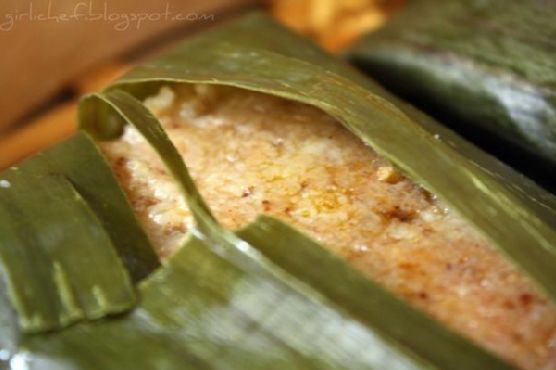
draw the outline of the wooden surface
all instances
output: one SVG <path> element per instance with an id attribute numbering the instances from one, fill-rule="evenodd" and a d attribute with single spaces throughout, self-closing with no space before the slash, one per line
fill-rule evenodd
<path id="1" fill-rule="evenodd" d="M 23 124 L 17 129 L 12 130 L 4 135 L 0 135 L 0 170 L 16 163 L 39 150 L 69 137 L 75 132 L 78 96 L 101 89 L 125 72 L 130 67 L 113 62 L 105 63 L 102 66 L 90 71 L 69 85 L 76 93 L 75 97 L 48 107 L 45 112 Z"/>
<path id="2" fill-rule="evenodd" d="M 4 94 L 0 102 L 0 133 L 24 118 L 28 114 L 48 102 L 48 99 L 60 92 L 68 82 L 100 63 L 171 30 L 179 28 L 208 25 L 219 21 L 221 15 L 227 11 L 255 1 L 249 0 L 141 0 L 92 1 L 58 0 L 1 0 L 0 5 L 0 47 L 2 54 L 0 73 L 0 81 Z"/>
<path id="3" fill-rule="evenodd" d="M 6 89 L 0 104 L 0 170 L 16 163 L 42 149 L 66 138 L 74 132 L 77 100 L 81 95 L 100 89 L 132 66 L 172 48 L 185 38 L 253 9 L 267 9 L 281 22 L 333 52 L 362 33 L 381 25 L 386 16 L 404 0 L 172 0 L 165 2 L 146 0 L 141 2 L 128 0 L 85 0 L 31 0 L 17 0 L 0 0 L 0 47 L 5 51 L 0 62 L 0 85 Z M 64 13 L 78 13 L 83 17 L 78 20 L 56 21 Z M 138 20 L 150 14 L 157 14 L 158 21 Z"/>

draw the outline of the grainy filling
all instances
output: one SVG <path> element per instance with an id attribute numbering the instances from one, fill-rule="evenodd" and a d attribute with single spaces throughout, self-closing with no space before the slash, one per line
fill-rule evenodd
<path id="1" fill-rule="evenodd" d="M 537 293 L 526 279 L 463 220 L 432 195 L 409 180 L 385 159 L 381 158 L 332 118 L 315 108 L 267 95 L 230 88 L 196 85 L 190 86 L 162 87 L 159 94 L 146 100 L 147 107 L 159 118 L 173 142 L 184 157 L 201 193 L 224 226 L 235 229 L 252 221 L 258 214 L 265 213 L 284 220 L 310 235 L 385 287 L 449 326 L 525 369 L 556 369 L 556 312 L 553 306 Z M 180 246 L 193 221 L 184 201 L 158 157 L 134 128 L 128 126 L 120 140 L 101 144 L 137 213 L 161 256 L 167 256 Z"/>

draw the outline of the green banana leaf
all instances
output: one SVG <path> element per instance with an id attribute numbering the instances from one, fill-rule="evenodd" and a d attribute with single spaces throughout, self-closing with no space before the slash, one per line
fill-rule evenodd
<path id="1" fill-rule="evenodd" d="M 556 191 L 556 72 L 556 5 L 550 1 L 525 0 L 521 1 L 487 0 L 483 1 L 451 0 L 441 1 L 427 0 L 414 0 L 381 29 L 367 35 L 346 52 L 347 58 L 392 90 L 431 113 L 435 114 L 460 131 L 550 188 Z"/>
<path id="2" fill-rule="evenodd" d="M 77 320 L 97 318 L 131 308 L 135 303 L 135 295 L 132 283 L 107 229 L 102 223 L 95 210 L 104 206 L 99 202 L 92 208 L 77 187 L 83 186 L 91 179 L 96 186 L 108 185 L 108 189 L 103 195 L 102 203 L 116 202 L 108 206 L 115 208 L 127 207 L 125 202 L 109 195 L 115 192 L 114 185 L 115 181 L 92 141 L 84 134 L 79 134 L 68 141 L 25 162 L 21 166 L 9 169 L 1 175 L 4 186 L 0 190 L 0 258 L 6 278 L 7 291 L 18 315 L 19 324 L 23 331 L 41 331 L 61 328 Z M 78 176 L 77 157 L 81 167 L 101 178 L 95 179 Z M 89 186 L 89 192 L 94 190 Z"/>
<path id="3" fill-rule="evenodd" d="M 316 369 L 440 369 L 456 362 L 454 369 L 511 369 L 511 367 L 449 331 L 369 281 L 342 261 L 334 257 L 319 245 L 284 224 L 269 218 L 262 218 L 239 233 L 239 237 L 219 227 L 200 198 L 182 160 L 156 120 L 139 101 L 124 92 L 115 91 L 90 97 L 108 105 L 124 119 L 138 128 L 157 151 L 165 157 L 165 162 L 183 188 L 184 195 L 192 206 L 196 199 L 201 206 L 192 208 L 198 221 L 207 225 L 200 229 L 204 241 L 192 234 L 182 249 L 160 270 L 139 286 L 140 304 L 132 313 L 122 317 L 81 323 L 56 333 L 24 335 L 19 339 L 19 350 L 12 356 L 11 363 L 22 363 L 29 369 L 48 369 L 61 363 L 76 369 L 121 368 L 150 369 L 154 368 L 181 369 L 186 368 L 279 369 L 283 368 Z M 288 256 L 296 255 L 318 269 L 308 273 L 299 265 L 292 264 Z M 318 279 L 322 269 L 335 272 L 328 280 Z M 277 235 L 287 236 L 277 244 Z M 258 247 L 257 251 L 243 239 Z M 408 337 L 408 331 L 417 333 Z M 146 359 L 137 363 L 137 357 Z"/>
<path id="4" fill-rule="evenodd" d="M 443 328 L 373 284 L 342 261 L 334 257 L 306 237 L 276 220 L 262 218 L 240 232 L 240 236 L 258 247 L 249 254 L 237 248 L 220 249 L 192 235 L 165 267 L 155 273 L 139 286 L 141 301 L 137 309 L 126 317 L 78 324 L 60 333 L 28 336 L 23 339 L 26 351 L 20 355 L 28 369 L 50 369 L 49 364 L 63 363 L 74 369 L 238 369 L 455 369 L 512 369 L 505 364 Z M 334 271 L 333 279 L 326 279 L 319 270 Z M 310 265 L 320 267 L 307 274 Z M 291 261 L 291 256 L 296 256 L 297 262 Z"/>
<path id="5" fill-rule="evenodd" d="M 61 172 L 68 178 L 79 193 L 88 203 L 102 223 L 105 230 L 109 235 L 118 254 L 134 282 L 140 281 L 159 266 L 159 260 L 151 245 L 146 233 L 140 226 L 122 190 L 107 163 L 89 135 L 80 133 L 62 145 L 52 147 L 45 155 L 50 171 Z M 75 153 L 70 156 L 66 153 Z"/>
<path id="6" fill-rule="evenodd" d="M 12 303 L 11 303 L 7 293 L 7 288 L 6 273 L 0 263 L 0 369 L 5 369 L 10 370 L 10 365 L 9 363 L 12 355 L 17 353 L 18 349 L 20 332 L 17 315 L 12 308 Z"/>
<path id="7" fill-rule="evenodd" d="M 154 368 L 297 369 L 511 369 L 512 367 L 421 313 L 360 275 L 307 237 L 274 219 L 262 218 L 236 234 L 222 228 L 198 193 L 182 159 L 157 121 L 139 101 L 164 83 L 212 83 L 259 91 L 313 105 L 332 115 L 370 146 L 402 169 L 417 182 L 441 198 L 486 236 L 554 300 L 556 296 L 555 248 L 556 200 L 516 173 L 502 165 L 410 107 L 404 105 L 354 71 L 260 14 L 254 14 L 193 39 L 165 58 L 138 68 L 103 92 L 83 98 L 79 114 L 82 129 L 98 140 L 118 137 L 124 124 L 133 124 L 157 152 L 180 187 L 197 223 L 185 246 L 138 286 L 139 303 L 132 312 L 95 321 L 83 321 L 56 333 L 16 334 L 5 320 L 11 314 L 0 293 L 0 330 L 11 333 L 5 348 L 11 355 L 10 364 L 35 369 L 150 369 Z"/>

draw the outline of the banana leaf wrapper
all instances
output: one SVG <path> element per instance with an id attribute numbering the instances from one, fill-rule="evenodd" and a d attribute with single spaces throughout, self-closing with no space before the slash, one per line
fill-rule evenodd
<path id="1" fill-rule="evenodd" d="M 140 305 L 127 317 L 78 324 L 59 333 L 22 337 L 24 352 L 15 353 L 15 361 L 24 361 L 29 369 L 41 369 L 57 360 L 81 369 L 134 367 L 147 369 L 163 367 L 172 369 L 187 368 L 277 369 L 281 368 L 350 369 L 379 369 L 468 368 L 509 369 L 513 368 L 433 321 L 377 286 L 302 234 L 272 218 L 262 217 L 236 234 L 222 229 L 211 215 L 195 188 L 182 159 L 166 136 L 161 126 L 139 101 L 123 91 L 112 91 L 93 98 L 105 103 L 130 124 L 134 124 L 161 156 L 179 184 L 196 218 L 199 228 L 165 266 L 139 285 Z M 306 270 L 306 264 L 318 268 Z M 445 350 L 439 352 L 437 346 L 445 346 Z M 323 269 L 330 274 L 323 279 Z M 137 363 L 139 355 L 146 360 Z"/>
<path id="2" fill-rule="evenodd" d="M 314 46 L 284 30 L 262 15 L 253 15 L 191 41 L 166 58 L 137 69 L 104 92 L 85 97 L 80 109 L 82 128 L 99 140 L 118 136 L 124 123 L 133 124 L 156 150 L 183 191 L 197 224 L 185 246 L 162 268 L 138 286 L 140 304 L 128 315 L 74 325 L 56 334 L 24 334 L 13 347 L 12 363 L 24 363 L 31 368 L 50 368 L 61 362 L 73 368 L 163 367 L 168 368 L 347 368 L 390 369 L 394 368 L 507 369 L 511 367 L 391 295 L 334 258 L 308 238 L 273 219 L 262 218 L 236 235 L 220 227 L 197 191 L 182 159 L 157 121 L 138 100 L 164 82 L 221 84 L 259 91 L 314 105 L 340 120 L 350 130 L 425 187 L 444 199 L 506 254 L 553 299 L 554 233 L 554 198 L 419 113 L 397 101 L 352 70 L 321 53 Z M 525 241 L 529 247 L 525 252 L 521 246 Z"/>
<path id="3" fill-rule="evenodd" d="M 384 86 L 423 108 L 477 143 L 535 179 L 551 190 L 556 190 L 554 175 L 556 168 L 556 55 L 554 49 L 556 7 L 553 2 L 525 1 L 512 2 L 493 0 L 477 2 L 461 0 L 441 1 L 420 0 L 412 2 L 381 29 L 365 36 L 345 53 L 354 64 L 381 82 Z"/>
<path id="4" fill-rule="evenodd" d="M 75 369 L 159 368 L 176 369 L 284 369 L 421 369 L 444 368 L 512 369 L 503 363 L 421 315 L 389 294 L 376 287 L 341 261 L 325 252 L 321 247 L 287 226 L 273 219 L 262 218 L 238 233 L 239 237 L 252 243 L 256 249 L 237 238 L 234 245 L 221 240 L 217 250 L 214 242 L 203 241 L 192 235 L 186 244 L 168 263 L 139 286 L 142 303 L 126 318 L 78 324 L 60 333 L 23 338 L 26 352 L 15 355 L 30 369 L 43 369 L 59 360 Z M 308 274 L 303 264 L 289 260 L 290 256 L 296 256 L 296 260 L 312 262 L 334 274 L 324 282 L 319 270 Z"/>
<path id="5" fill-rule="evenodd" d="M 152 250 L 145 234 L 136 222 L 123 193 L 119 188 L 113 175 L 92 140 L 83 132 L 68 141 L 2 173 L 3 188 L 0 197 L 0 257 L 6 277 L 7 291 L 19 314 L 19 324 L 24 331 L 40 331 L 61 328 L 77 320 L 97 318 L 129 309 L 136 303 L 132 280 L 138 280 L 158 266 L 158 260 Z"/>
<path id="6" fill-rule="evenodd" d="M 395 105 L 397 100 L 387 99 L 388 94 L 348 67 L 329 58 L 311 44 L 260 17 L 253 16 L 190 41 L 174 53 L 144 66 L 140 66 L 116 82 L 106 93 L 86 98 L 81 107 L 83 127 L 97 138 L 106 138 L 118 131 L 112 126 L 102 127 L 108 113 L 98 106 L 112 90 L 123 90 L 143 99 L 163 82 L 219 84 L 257 91 L 316 106 L 336 119 L 379 154 L 392 162 L 417 183 L 439 197 L 473 225 L 533 278 L 548 295 L 556 298 L 556 290 L 551 282 L 556 281 L 556 273 L 552 268 L 556 259 L 556 197 L 537 187 L 531 182 L 407 105 Z M 255 31 L 259 28 L 270 31 L 258 36 Z"/>
<path id="7" fill-rule="evenodd" d="M 377 287 L 303 235 L 273 219 L 262 218 L 239 233 L 239 237 L 219 228 L 198 195 L 180 157 L 165 136 L 164 131 L 140 103 L 126 93 L 114 92 L 106 95 L 106 99 L 120 114 L 139 128 L 158 151 L 165 154 L 165 161 L 180 183 L 197 219 L 205 241 L 193 235 L 177 255 L 166 266 L 140 285 L 141 304 L 127 317 L 78 324 L 56 333 L 37 335 L 24 335 L 18 338 L 20 351 L 15 350 L 9 364 L 22 364 L 31 369 L 51 368 L 61 361 L 72 368 L 159 368 L 247 368 L 385 368 L 416 369 L 429 367 L 428 362 L 439 364 L 454 360 L 446 352 L 436 353 L 430 342 L 455 344 L 458 352 L 466 354 L 461 366 L 485 366 L 503 369 L 510 368 Z M 321 281 L 320 270 L 308 275 L 297 261 L 302 261 L 334 273 L 332 285 Z M 404 344 L 412 350 L 402 350 L 399 342 L 408 330 L 420 334 Z M 383 305 L 391 307 L 392 325 L 386 324 Z M 349 337 L 345 343 L 336 343 L 339 334 Z M 358 299 L 345 306 L 345 298 L 352 295 Z M 315 332 L 328 333 L 315 342 Z M 397 317 L 403 317 L 407 325 L 400 325 Z M 288 260 L 294 253 L 302 259 Z M 136 359 L 141 356 L 147 359 L 138 364 Z M 382 329 L 378 328 L 378 318 L 384 323 Z M 278 235 L 287 237 L 276 243 Z M 248 245 L 258 245 L 258 252 Z M 335 351 L 325 351 L 334 345 Z"/>

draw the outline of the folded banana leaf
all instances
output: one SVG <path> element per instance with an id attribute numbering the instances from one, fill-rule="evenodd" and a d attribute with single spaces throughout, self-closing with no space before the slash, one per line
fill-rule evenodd
<path id="1" fill-rule="evenodd" d="M 412 2 L 383 28 L 366 36 L 346 53 L 349 59 L 393 91 L 438 117 L 474 141 L 551 189 L 556 191 L 556 77 L 556 22 L 556 6 L 552 1 L 516 1 L 491 0 L 481 1 L 451 0 L 445 1 L 417 0 Z"/>
<path id="2" fill-rule="evenodd" d="M 264 217 L 240 232 L 238 237 L 219 227 L 200 198 L 179 155 L 154 117 L 136 99 L 123 92 L 115 91 L 93 97 L 110 105 L 124 119 L 138 128 L 161 155 L 183 189 L 199 223 L 202 240 L 192 235 L 182 249 L 160 270 L 139 286 L 141 303 L 130 315 L 96 322 L 81 323 L 57 333 L 24 335 L 19 338 L 20 351 L 11 356 L 10 364 L 21 364 L 30 369 L 48 369 L 62 363 L 75 369 L 124 368 L 150 369 L 162 367 L 170 369 L 197 368 L 278 369 L 282 368 L 349 369 L 418 369 L 434 367 L 512 369 L 509 366 L 428 318 L 369 281 L 306 237 L 278 221 Z M 318 267 L 313 271 L 303 269 L 299 261 Z M 332 273 L 326 280 L 321 277 L 322 269 Z M 138 363 L 137 358 L 146 359 Z"/>
<path id="3" fill-rule="evenodd" d="M 258 91 L 316 106 L 337 119 L 362 140 L 452 207 L 513 261 L 551 299 L 556 301 L 556 210 L 556 200 L 519 175 L 409 107 L 402 104 L 346 66 L 259 14 L 254 14 L 189 41 L 167 57 L 137 68 L 105 91 L 85 97 L 79 111 L 81 127 L 99 141 L 119 136 L 125 124 L 134 125 L 158 154 L 180 187 L 197 224 L 186 244 L 159 269 L 138 286 L 139 302 L 134 311 L 120 316 L 82 322 L 55 333 L 10 335 L 11 340 L 2 350 L 11 354 L 11 368 L 134 369 L 230 368 L 235 369 L 302 368 L 329 369 L 509 369 L 513 368 L 384 290 L 326 252 L 320 245 L 276 220 L 263 218 L 235 234 L 221 227 L 197 191 L 183 160 L 154 116 L 139 101 L 166 82 L 220 84 Z M 78 179 L 69 182 L 85 203 L 102 201 L 91 198 L 103 190 L 78 191 Z M 0 318 L 9 317 L 10 306 L 0 305 Z M 95 204 L 87 206 L 98 218 L 104 220 Z M 125 230 L 120 220 L 109 230 Z M 12 329 L 0 320 L 0 330 L 7 332 Z M 127 204 L 121 204 L 119 209 L 131 212 Z M 121 191 L 115 182 L 107 187 Z"/>
<path id="4" fill-rule="evenodd" d="M 269 218 L 262 218 L 240 232 L 240 236 L 258 247 L 245 254 L 248 244 L 234 248 L 232 243 L 220 250 L 213 244 L 193 236 L 165 267 L 140 284 L 141 303 L 134 312 L 124 318 L 79 324 L 60 333 L 24 337 L 23 342 L 26 352 L 16 355 L 30 369 L 50 368 L 49 364 L 63 363 L 75 369 L 206 369 L 448 369 L 512 369 L 459 337 L 454 335 L 371 283 L 340 260 L 328 254 L 318 245 L 287 226 Z M 306 262 L 320 267 L 307 275 Z M 333 272 L 334 276 L 324 277 L 321 270 Z M 289 260 L 296 255 L 296 262 Z"/>
<path id="5" fill-rule="evenodd" d="M 56 172 L 64 174 L 82 197 L 86 200 L 101 222 L 112 240 L 118 254 L 134 282 L 140 281 L 159 266 L 159 261 L 151 246 L 146 233 L 139 225 L 134 214 L 130 209 L 127 200 L 116 179 L 96 146 L 87 133 L 79 133 L 62 145 L 56 146 L 47 151 L 44 156 L 47 160 L 50 173 Z M 103 189 L 100 193 L 97 189 Z"/>
<path id="6" fill-rule="evenodd" d="M 77 320 L 96 318 L 130 309 L 135 303 L 135 295 L 130 276 L 138 280 L 156 267 L 158 263 L 144 232 L 138 225 L 109 168 L 88 135 L 81 133 L 71 139 L 1 174 L 3 186 L 0 193 L 0 259 L 4 268 L 9 295 L 19 317 L 19 324 L 23 331 L 41 331 L 61 328 Z M 97 191 L 104 188 L 102 195 Z"/>
<path id="7" fill-rule="evenodd" d="M 56 334 L 23 336 L 21 344 L 27 352 L 14 355 L 17 362 L 21 355 L 28 369 L 41 369 L 53 358 L 80 369 L 133 367 L 148 369 L 162 367 L 173 369 L 190 368 L 277 369 L 281 368 L 356 369 L 362 368 L 377 369 L 385 368 L 416 369 L 435 367 L 506 369 L 510 367 L 407 305 L 372 283 L 306 237 L 278 221 L 263 217 L 235 235 L 219 227 L 196 190 L 182 159 L 156 120 L 141 103 L 125 92 L 112 91 L 90 97 L 97 107 L 102 102 L 118 114 L 110 122 L 119 117 L 136 126 L 164 160 L 168 168 L 180 185 L 197 220 L 202 239 L 193 235 L 167 265 L 140 286 L 141 304 L 127 317 L 95 323 L 83 323 Z M 147 359 L 139 364 L 135 361 L 140 355 Z M 317 267 L 314 271 L 304 268 L 305 264 Z M 331 274 L 322 277 L 323 270 Z M 83 122 L 89 122 L 83 113 Z M 345 335 L 345 341 L 337 339 Z"/>

